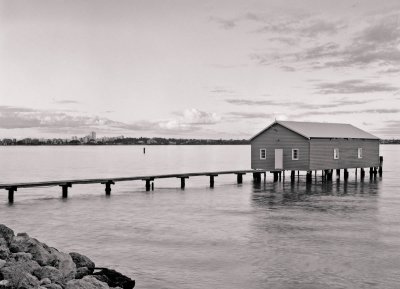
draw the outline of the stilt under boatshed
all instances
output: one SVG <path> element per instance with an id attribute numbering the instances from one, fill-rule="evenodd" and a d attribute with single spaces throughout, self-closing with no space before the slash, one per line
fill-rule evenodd
<path id="1" fill-rule="evenodd" d="M 348 169 L 358 169 L 362 180 L 365 176 L 365 168 L 370 168 L 370 178 L 376 176 L 378 172 L 381 176 L 383 158 L 379 156 L 379 138 L 350 124 L 282 121 L 276 121 L 269 126 L 251 138 L 251 169 L 260 169 L 269 171 L 274 174 L 274 182 L 287 170 L 291 171 L 291 180 L 295 180 L 295 174 L 299 175 L 299 171 L 306 171 L 306 179 L 309 183 L 312 178 L 312 171 L 322 171 L 322 180 L 332 180 L 333 171 L 336 170 L 336 176 L 340 179 L 340 170 L 343 170 L 343 178 L 348 180 Z M 261 174 L 253 173 L 255 182 L 260 182 Z"/>

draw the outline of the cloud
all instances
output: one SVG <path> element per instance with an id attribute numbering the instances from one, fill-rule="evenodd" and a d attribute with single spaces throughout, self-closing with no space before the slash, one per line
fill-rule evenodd
<path id="1" fill-rule="evenodd" d="M 385 126 L 371 131 L 372 132 L 377 134 L 384 135 L 387 137 L 392 137 L 397 139 L 400 134 L 400 120 L 392 120 L 384 122 L 387 124 Z"/>
<path id="2" fill-rule="evenodd" d="M 304 113 L 294 114 L 290 115 L 290 117 L 295 118 L 307 116 L 326 115 L 339 115 L 360 114 L 393 114 L 400 113 L 400 109 L 396 109 L 388 108 L 390 109 L 384 108 L 379 108 L 375 109 L 354 110 L 347 111 L 343 110 L 339 111 L 340 110 L 332 111 L 319 111 L 314 110 L 303 112 Z"/>
<path id="3" fill-rule="evenodd" d="M 389 92 L 396 91 L 400 88 L 395 87 L 390 84 L 386 83 L 372 82 L 370 83 L 366 81 L 362 80 L 354 79 L 356 80 L 348 80 L 337 82 L 326 82 L 317 84 L 315 87 L 317 93 L 326 94 L 350 94 L 361 93 L 382 92 Z"/>
<path id="4" fill-rule="evenodd" d="M 80 102 L 73 100 L 69 100 L 65 99 L 67 100 L 60 100 L 54 101 L 54 103 L 61 104 L 79 104 Z"/>
<path id="5" fill-rule="evenodd" d="M 259 100 L 237 99 L 226 99 L 225 101 L 231 104 L 237 105 L 260 106 L 269 106 L 294 107 L 298 109 L 316 109 L 327 108 L 342 107 L 346 105 L 359 105 L 369 103 L 376 100 L 350 100 L 342 98 L 341 99 L 337 99 L 329 103 L 318 104 L 302 102 L 295 102 L 289 101 L 285 102 L 283 101 L 279 102 L 270 100 Z"/>
<path id="6" fill-rule="evenodd" d="M 232 29 L 235 27 L 236 27 L 238 19 L 225 19 L 218 17 L 213 17 L 215 16 L 211 17 L 210 16 L 210 20 L 215 22 L 219 24 L 222 28 L 227 30 Z"/>
<path id="7" fill-rule="evenodd" d="M 256 113 L 250 112 L 252 113 L 244 112 L 229 112 L 228 115 L 234 118 L 247 119 L 253 119 L 264 118 L 262 119 L 269 118 L 273 118 L 274 116 L 274 114 L 262 113 Z"/>

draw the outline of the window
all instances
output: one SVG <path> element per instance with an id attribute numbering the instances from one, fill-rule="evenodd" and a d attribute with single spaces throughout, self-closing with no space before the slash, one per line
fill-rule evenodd
<path id="1" fill-rule="evenodd" d="M 266 149 L 260 149 L 260 159 L 266 159 Z"/>
<path id="2" fill-rule="evenodd" d="M 358 158 L 361 159 L 363 157 L 362 154 L 363 153 L 362 148 L 358 148 Z"/>
<path id="3" fill-rule="evenodd" d="M 299 160 L 299 149 L 292 149 L 292 160 Z"/>
<path id="4" fill-rule="evenodd" d="M 334 148 L 333 155 L 334 159 L 339 159 L 339 149 L 338 148 Z"/>

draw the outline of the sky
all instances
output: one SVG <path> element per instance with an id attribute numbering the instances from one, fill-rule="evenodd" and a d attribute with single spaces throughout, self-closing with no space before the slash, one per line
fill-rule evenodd
<path id="1" fill-rule="evenodd" d="M 400 138 L 400 0 L 215 0 L 211 1 L 177 0 L 0 0 L 0 138 L 18 138 L 31 137 L 42 138 L 84 136 L 95 130 L 99 136 L 161 137 L 235 139 L 249 138 L 276 120 L 331 122 L 350 123 L 382 138 Z"/>

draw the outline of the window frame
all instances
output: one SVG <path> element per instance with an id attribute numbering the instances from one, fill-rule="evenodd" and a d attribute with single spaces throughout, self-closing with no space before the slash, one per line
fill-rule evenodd
<path id="1" fill-rule="evenodd" d="M 261 148 L 259 154 L 260 160 L 266 160 L 267 152 L 268 151 L 264 148 Z M 263 151 L 264 153 L 264 158 L 262 155 Z"/>
<path id="2" fill-rule="evenodd" d="M 340 152 L 339 148 L 334 148 L 333 151 L 333 159 L 337 160 L 340 159 Z"/>
<path id="3" fill-rule="evenodd" d="M 292 151 L 292 160 L 299 160 L 299 149 L 297 148 L 293 148 Z M 297 152 L 297 156 L 295 159 L 294 154 L 295 150 Z"/>
<path id="4" fill-rule="evenodd" d="M 357 155 L 358 153 L 358 159 L 362 159 L 363 157 L 363 148 L 358 148 Z"/>

